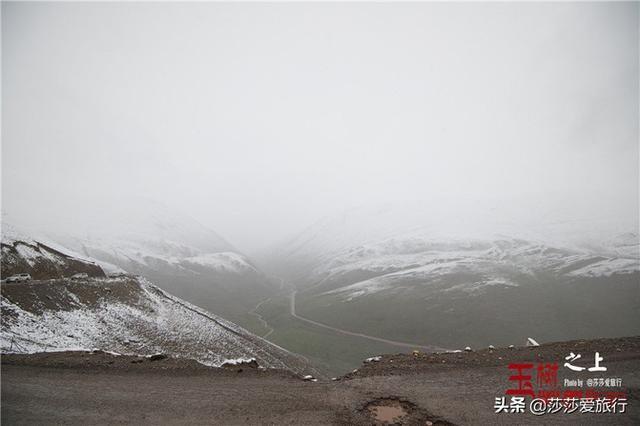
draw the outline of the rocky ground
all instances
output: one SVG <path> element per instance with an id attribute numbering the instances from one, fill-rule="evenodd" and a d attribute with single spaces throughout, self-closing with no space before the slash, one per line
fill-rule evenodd
<path id="1" fill-rule="evenodd" d="M 335 380 L 310 381 L 281 370 L 263 369 L 255 365 L 229 365 L 224 368 L 209 368 L 193 361 L 159 357 L 152 359 L 147 357 L 117 356 L 102 352 L 77 352 L 2 356 L 2 420 L 8 424 L 112 424 L 116 423 L 151 424 L 424 424 L 640 424 L 640 337 L 628 338 L 565 342 L 532 347 L 484 349 L 467 352 L 431 355 L 418 353 L 389 355 L 367 362 L 358 370 Z M 575 363 L 590 366 L 597 350 L 604 359 L 601 364 L 607 367 L 606 377 L 622 377 L 622 388 L 629 399 L 625 414 L 556 414 L 537 417 L 530 414 L 494 413 L 494 400 L 514 385 L 507 379 L 512 372 L 506 367 L 510 362 L 539 361 L 560 363 L 559 380 L 580 374 L 566 371 L 562 364 L 569 352 L 580 353 L 583 358 Z M 584 373 L 586 377 L 603 376 L 593 373 Z"/>
<path id="2" fill-rule="evenodd" d="M 583 359 L 576 364 L 582 363 L 586 366 L 593 363 L 593 356 L 595 351 L 605 355 L 604 365 L 610 362 L 626 361 L 636 359 L 640 354 L 640 337 L 609 339 L 579 340 L 564 342 L 560 342 L 538 346 L 528 346 L 504 348 L 487 348 L 449 353 L 422 353 L 418 352 L 409 354 L 382 355 L 379 360 L 364 363 L 362 367 L 355 371 L 346 375 L 341 379 L 351 379 L 372 376 L 407 375 L 426 373 L 451 368 L 470 367 L 497 367 L 506 365 L 510 363 L 527 362 L 540 363 L 559 362 L 571 352 L 583 354 Z"/>

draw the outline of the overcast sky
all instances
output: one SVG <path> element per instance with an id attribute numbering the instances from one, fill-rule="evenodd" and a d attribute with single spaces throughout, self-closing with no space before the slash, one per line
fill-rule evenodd
<path id="1" fill-rule="evenodd" d="M 436 197 L 509 199 L 526 198 L 544 206 L 561 199 L 591 201 L 593 205 L 619 203 L 622 214 L 637 221 L 638 211 L 639 3 L 469 4 L 346 4 L 2 3 L 2 209 L 14 216 L 56 214 L 71 218 L 65 207 L 68 200 L 95 196 L 114 201 L 121 196 L 152 198 L 191 215 L 242 249 L 251 251 L 282 239 L 327 214 L 361 204 Z"/>

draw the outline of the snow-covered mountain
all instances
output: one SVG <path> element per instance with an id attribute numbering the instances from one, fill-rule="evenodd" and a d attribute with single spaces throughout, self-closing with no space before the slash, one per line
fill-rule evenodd
<path id="1" fill-rule="evenodd" d="M 347 277 L 355 272 L 372 275 L 373 278 L 363 280 L 330 292 L 353 297 L 391 288 L 403 280 L 422 280 L 424 285 L 441 278 L 455 274 L 472 274 L 478 277 L 477 281 L 467 280 L 456 285 L 455 290 L 474 292 L 488 285 L 518 286 L 518 282 L 513 277 L 518 275 L 534 277 L 538 274 L 552 274 L 562 277 L 607 277 L 618 274 L 631 274 L 640 272 L 640 259 L 633 253 L 638 251 L 637 235 L 625 234 L 628 239 L 636 238 L 636 242 L 608 248 L 597 252 L 549 246 L 541 243 L 515 239 L 485 240 L 432 240 L 417 238 L 394 238 L 380 242 L 352 247 L 336 254 L 315 267 L 310 274 L 311 278 L 319 287 L 324 282 L 348 281 Z"/>
<path id="2" fill-rule="evenodd" d="M 22 265 L 38 265 L 38 280 L 25 283 L 4 283 L 1 290 L 2 329 L 0 335 L 0 346 L 3 352 L 29 353 L 42 351 L 87 350 L 98 349 L 126 354 L 149 355 L 159 352 L 173 356 L 194 359 L 207 365 L 219 366 L 230 360 L 255 359 L 260 366 L 287 369 L 306 375 L 312 370 L 303 359 L 254 335 L 234 324 L 161 290 L 142 277 L 124 276 L 108 279 L 99 267 L 89 259 L 80 260 L 33 240 L 13 240 L 11 247 L 7 238 L 3 244 L 2 268 L 16 260 Z M 80 272 L 89 272 L 95 276 L 77 279 L 67 277 Z M 89 264 L 95 269 L 86 269 Z"/>
<path id="3" fill-rule="evenodd" d="M 212 270 L 226 270 L 236 273 L 253 270 L 251 263 L 220 235 L 188 216 L 172 210 L 157 201 L 137 200 L 106 206 L 101 205 L 87 210 L 79 222 L 70 227 L 50 227 L 44 234 L 49 238 L 59 242 L 64 246 L 90 257 L 112 263 L 130 272 L 142 272 L 147 270 L 174 269 L 181 271 L 188 269 L 188 265 L 193 263 L 210 266 Z M 220 253 L 231 253 L 231 255 L 216 256 Z"/>
<path id="4" fill-rule="evenodd" d="M 312 319 L 345 329 L 441 346 L 465 346 L 472 341 L 482 344 L 509 343 L 507 337 L 515 331 L 544 338 L 567 338 L 608 336 L 626 330 L 627 334 L 639 332 L 640 317 L 640 242 L 637 226 L 603 220 L 582 218 L 571 220 L 556 213 L 553 222 L 542 216 L 518 215 L 481 205 L 456 208 L 422 205 L 358 209 L 322 220 L 279 248 L 282 273 L 298 286 L 297 311 Z"/>
<path id="5" fill-rule="evenodd" d="M 488 202 L 427 203 L 422 202 L 400 205 L 387 204 L 383 206 L 358 208 L 323 219 L 275 249 L 275 262 L 283 261 L 300 269 L 302 279 L 316 282 L 319 275 L 331 273 L 334 268 L 348 269 L 350 263 L 354 269 L 395 270 L 446 260 L 451 257 L 469 257 L 507 263 L 511 256 L 521 269 L 532 262 L 541 262 L 539 267 L 544 269 L 547 265 L 562 269 L 563 262 L 569 267 L 576 262 L 591 259 L 610 272 L 636 270 L 640 253 L 637 222 L 584 214 L 575 218 L 567 211 L 542 212 L 525 205 L 495 206 Z M 594 269 L 575 273 L 600 273 Z"/>
<path id="6" fill-rule="evenodd" d="M 44 279 L 69 277 L 75 273 L 84 273 L 93 277 L 105 277 L 105 272 L 96 262 L 75 253 L 69 252 L 52 242 L 41 242 L 22 234 L 10 225 L 4 223 L 2 231 L 1 250 L 2 256 L 1 260 L 2 268 L 1 274 L 3 279 L 15 274 L 28 273 L 35 279 Z"/>

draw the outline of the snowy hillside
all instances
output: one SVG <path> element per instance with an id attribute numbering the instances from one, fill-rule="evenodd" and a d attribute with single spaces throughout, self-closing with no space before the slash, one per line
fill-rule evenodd
<path id="1" fill-rule="evenodd" d="M 77 280 L 64 279 L 30 283 L 3 284 L 1 304 L 3 321 L 0 342 L 3 352 L 23 353 L 82 349 L 90 350 L 95 348 L 125 354 L 148 355 L 160 352 L 174 356 L 194 359 L 207 365 L 220 366 L 228 360 L 254 358 L 263 367 L 284 368 L 302 373 L 308 370 L 302 359 L 257 337 L 233 324 L 166 293 L 142 278 L 112 278 Z"/>
<path id="2" fill-rule="evenodd" d="M 215 252 L 204 251 L 185 242 L 180 242 L 149 238 L 131 239 L 126 236 L 120 237 L 101 238 L 87 237 L 83 238 L 65 237 L 56 238 L 75 251 L 80 251 L 86 256 L 116 265 L 126 271 L 133 273 L 146 274 L 150 271 L 181 275 L 199 275 L 209 273 L 214 274 L 221 273 L 242 275 L 259 273 L 246 257 L 236 252 L 227 250 Z"/>
<path id="3" fill-rule="evenodd" d="M 99 265 L 89 258 L 70 256 L 60 247 L 54 249 L 7 225 L 2 243 L 2 273 L 30 272 L 35 281 L 16 283 L 3 283 L 1 290 L 2 329 L 0 335 L 0 347 L 2 351 L 23 353 L 80 349 L 86 350 L 97 349 L 135 355 L 148 355 L 160 352 L 173 356 L 194 359 L 207 365 L 218 366 L 229 360 L 254 359 L 264 367 L 283 368 L 306 374 L 310 369 L 303 359 L 256 336 L 234 324 L 163 291 L 142 277 L 124 276 L 108 279 Z M 195 264 L 206 263 L 209 267 L 238 269 L 249 267 L 231 252 L 218 255 L 190 260 Z M 86 278 L 71 277 L 78 273 L 87 273 Z"/>
<path id="4" fill-rule="evenodd" d="M 640 262 L 640 246 L 637 223 L 590 216 L 585 212 L 583 217 L 564 217 L 560 212 L 553 212 L 553 220 L 547 219 L 547 214 L 525 206 L 495 206 L 488 203 L 444 203 L 417 203 L 353 209 L 338 215 L 325 218 L 277 248 L 275 261 L 291 264 L 300 275 L 296 277 L 314 285 L 321 279 L 350 270 L 363 270 L 375 272 L 391 272 L 425 266 L 436 263 L 450 262 L 449 268 L 467 268 L 460 263 L 469 263 L 471 268 L 484 262 L 511 266 L 526 272 L 548 269 L 579 275 L 626 273 L 638 270 Z"/>
<path id="5" fill-rule="evenodd" d="M 88 211 L 75 226 L 68 229 L 52 226 L 48 228 L 47 237 L 74 251 L 89 257 L 109 262 L 131 272 L 139 272 L 145 269 L 153 270 L 164 267 L 181 269 L 180 260 L 220 252 L 235 252 L 234 248 L 219 235 L 188 216 L 172 210 L 162 204 L 142 199 L 138 199 L 116 205 L 85 207 Z"/>
<path id="6" fill-rule="evenodd" d="M 475 241 L 454 240 L 444 241 L 431 241 L 414 238 L 409 240 L 393 239 L 379 243 L 355 247 L 338 254 L 313 269 L 309 279 L 321 288 L 324 282 L 339 281 L 356 272 L 374 276 L 329 292 L 351 298 L 391 288 L 403 281 L 420 281 L 424 286 L 447 275 L 466 274 L 473 278 L 442 290 L 466 291 L 472 294 L 488 285 L 517 286 L 522 276 L 534 277 L 541 273 L 567 277 L 607 277 L 617 274 L 631 274 L 640 272 L 640 259 L 626 252 L 626 257 L 612 257 L 592 252 L 553 247 L 521 240 Z"/>

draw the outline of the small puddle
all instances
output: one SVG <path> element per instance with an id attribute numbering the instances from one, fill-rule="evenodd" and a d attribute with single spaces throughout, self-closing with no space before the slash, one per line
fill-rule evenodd
<path id="1" fill-rule="evenodd" d="M 388 423 L 396 423 L 409 414 L 408 410 L 403 405 L 400 401 L 393 399 L 381 399 L 383 400 L 378 400 L 371 403 L 366 407 L 377 422 Z"/>

